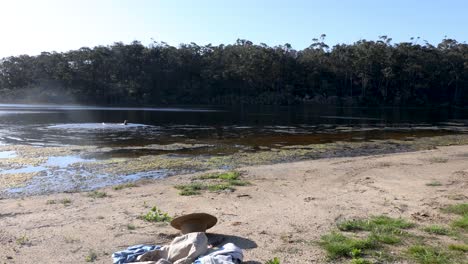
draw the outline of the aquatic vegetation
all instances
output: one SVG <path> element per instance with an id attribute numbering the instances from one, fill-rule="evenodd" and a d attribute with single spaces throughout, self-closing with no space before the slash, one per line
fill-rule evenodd
<path id="1" fill-rule="evenodd" d="M 274 258 L 269 260 L 266 262 L 264 263 L 267 264 L 280 264 L 280 262 L 279 258 L 275 257 Z"/>
<path id="2" fill-rule="evenodd" d="M 45 172 L 32 172 L 28 173 L 16 173 L 0 174 L 0 190 L 4 188 L 20 187 L 21 186 L 25 185 L 27 181 L 28 181 L 34 177 L 45 174 L 43 173 Z"/>

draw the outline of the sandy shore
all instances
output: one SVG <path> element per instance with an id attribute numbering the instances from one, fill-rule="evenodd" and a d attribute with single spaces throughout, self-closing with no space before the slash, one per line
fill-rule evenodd
<path id="1" fill-rule="evenodd" d="M 237 187 L 237 191 L 216 193 L 206 192 L 197 196 L 180 196 L 173 185 L 190 182 L 190 175 L 175 176 L 166 179 L 142 183 L 138 187 L 114 190 L 110 187 L 100 190 L 108 195 L 103 198 L 91 198 L 85 193 L 66 193 L 17 199 L 0 199 L 0 263 L 83 263 L 90 252 L 95 252 L 97 256 L 95 263 L 111 263 L 111 253 L 131 245 L 145 243 L 165 244 L 178 233 L 167 224 L 145 222 L 138 217 L 148 211 L 153 205 L 172 215 L 200 211 L 210 213 L 218 217 L 219 223 L 209 232 L 228 235 L 245 250 L 245 260 L 249 263 L 262 263 L 276 256 L 284 263 L 326 263 L 326 253 L 314 242 L 319 240 L 320 236 L 334 229 L 337 220 L 383 214 L 395 217 L 403 217 L 422 225 L 433 223 L 444 223 L 452 219 L 451 215 L 441 213 L 439 209 L 445 205 L 468 201 L 468 145 L 443 147 L 428 151 L 349 158 L 335 158 L 242 168 L 244 178 L 253 184 L 249 186 Z M 441 182 L 441 186 L 426 186 L 433 181 Z"/>

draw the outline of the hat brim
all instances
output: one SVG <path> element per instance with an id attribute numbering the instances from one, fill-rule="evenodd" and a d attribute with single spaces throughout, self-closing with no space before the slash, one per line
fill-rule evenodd
<path id="1" fill-rule="evenodd" d="M 178 217 L 172 220 L 170 223 L 171 226 L 179 230 L 181 230 L 183 224 L 188 222 L 197 221 L 202 223 L 206 223 L 206 229 L 208 229 L 212 227 L 217 223 L 217 219 L 215 216 L 205 213 L 191 213 L 193 214 L 189 214 Z"/>

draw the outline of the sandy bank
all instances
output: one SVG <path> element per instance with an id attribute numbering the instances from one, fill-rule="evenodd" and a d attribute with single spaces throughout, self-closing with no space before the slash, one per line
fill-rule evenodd
<path id="1" fill-rule="evenodd" d="M 383 214 L 395 217 L 404 217 L 421 225 L 448 222 L 452 216 L 441 213 L 439 209 L 445 205 L 468 201 L 468 146 L 452 146 L 417 152 L 348 158 L 336 158 L 248 167 L 242 168 L 244 179 L 250 181 L 253 185 L 240 187 L 234 192 L 206 193 L 196 196 L 180 196 L 174 185 L 189 182 L 191 176 L 183 175 L 141 184 L 137 187 L 118 190 L 107 188 L 100 190 L 108 195 L 103 198 L 91 198 L 85 193 L 68 193 L 13 199 L 0 199 L 0 263 L 82 263 L 92 250 L 98 255 L 95 263 L 111 263 L 110 253 L 131 245 L 145 243 L 166 244 L 177 232 L 167 225 L 146 222 L 138 218 L 154 205 L 172 215 L 202 211 L 218 216 L 219 222 L 210 232 L 236 236 L 237 242 L 245 248 L 245 260 L 254 263 L 263 263 L 276 255 L 285 263 L 325 263 L 325 252 L 313 242 L 319 240 L 320 236 L 333 229 L 337 220 Z M 441 186 L 426 186 L 433 181 L 441 182 Z"/>

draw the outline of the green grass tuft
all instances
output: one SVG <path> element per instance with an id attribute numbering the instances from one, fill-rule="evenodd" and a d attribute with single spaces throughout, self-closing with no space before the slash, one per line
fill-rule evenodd
<path id="1" fill-rule="evenodd" d="M 113 187 L 113 190 L 120 190 L 128 188 L 138 187 L 138 185 L 134 183 L 123 183 L 125 184 L 120 184 Z"/>
<path id="2" fill-rule="evenodd" d="M 273 259 L 269 260 L 266 262 L 264 263 L 267 264 L 280 264 L 280 262 L 279 258 L 275 257 Z"/>
<path id="3" fill-rule="evenodd" d="M 465 230 L 468 231 L 468 214 L 466 214 L 459 219 L 452 222 L 452 226 L 456 228 L 460 228 Z"/>
<path id="4" fill-rule="evenodd" d="M 155 206 L 151 208 L 151 210 L 146 214 L 141 216 L 140 218 L 146 221 L 151 222 L 169 222 L 173 219 L 168 214 L 163 212 Z"/>
<path id="5" fill-rule="evenodd" d="M 433 181 L 431 182 L 426 184 L 426 186 L 431 186 L 435 187 L 438 186 L 442 186 L 442 183 L 438 181 Z"/>
<path id="6" fill-rule="evenodd" d="M 420 245 L 411 246 L 408 250 L 409 255 L 413 259 L 418 263 L 423 264 L 448 264 L 453 263 L 450 255 L 446 252 L 438 248 Z"/>
<path id="7" fill-rule="evenodd" d="M 463 203 L 461 204 L 451 205 L 447 207 L 442 209 L 443 212 L 456 214 L 461 215 L 467 215 L 468 213 L 468 203 Z"/>
<path id="8" fill-rule="evenodd" d="M 450 234 L 450 230 L 447 228 L 442 226 L 436 225 L 430 225 L 432 226 L 428 226 L 423 229 L 425 232 L 438 235 L 448 235 Z"/>
<path id="9" fill-rule="evenodd" d="M 360 255 L 363 250 L 375 248 L 377 247 L 377 243 L 373 240 L 369 238 L 365 239 L 359 239 L 351 238 L 347 237 L 342 234 L 336 232 L 332 232 L 332 233 L 322 236 L 319 243 L 327 252 L 327 254 L 330 259 L 336 259 L 342 257 L 356 257 Z"/>
<path id="10" fill-rule="evenodd" d="M 201 193 L 200 191 L 203 190 L 207 189 L 207 186 L 201 183 L 192 183 L 188 184 L 180 185 L 173 186 L 177 189 L 180 190 L 179 194 L 184 196 L 197 195 Z"/>
<path id="11" fill-rule="evenodd" d="M 403 219 L 399 218 L 392 218 L 385 216 L 373 216 L 368 219 L 349 220 L 338 224 L 338 228 L 343 231 L 375 231 L 377 230 L 381 232 L 384 231 L 396 231 L 400 229 L 405 229 L 410 228 L 414 226 L 414 224 Z"/>
<path id="12" fill-rule="evenodd" d="M 87 256 L 85 257 L 85 261 L 88 262 L 95 262 L 93 261 L 97 260 L 97 254 L 93 251 L 91 250 Z"/>
<path id="13" fill-rule="evenodd" d="M 368 260 L 361 258 L 354 258 L 356 259 L 352 259 L 350 263 L 351 264 L 371 264 L 373 263 Z"/>
<path id="14" fill-rule="evenodd" d="M 232 184 L 226 183 L 221 183 L 219 184 L 207 185 L 207 189 L 210 191 L 214 192 L 221 191 L 232 191 L 236 190 L 230 185 Z"/>
<path id="15" fill-rule="evenodd" d="M 92 191 L 87 194 L 87 196 L 95 199 L 96 198 L 103 198 L 108 197 L 107 193 L 105 192 L 96 191 Z"/>
<path id="16" fill-rule="evenodd" d="M 465 252 L 465 253 L 468 252 L 468 244 L 451 244 L 447 247 L 451 250 Z"/>

